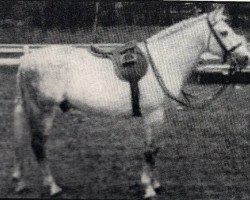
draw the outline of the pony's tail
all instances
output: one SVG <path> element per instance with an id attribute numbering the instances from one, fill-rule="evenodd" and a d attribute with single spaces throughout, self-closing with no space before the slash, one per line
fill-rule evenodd
<path id="1" fill-rule="evenodd" d="M 16 96 L 15 101 L 16 105 L 20 105 L 23 109 L 26 114 L 28 114 L 30 111 L 29 107 L 30 101 L 29 93 L 28 89 L 29 89 L 27 85 L 28 84 L 26 79 L 27 75 L 21 67 L 19 67 L 16 77 Z"/>
<path id="2" fill-rule="evenodd" d="M 31 105 L 33 102 L 31 96 L 32 94 L 29 93 L 32 91 L 30 91 L 32 87 L 28 81 L 30 77 L 29 76 L 25 70 L 21 68 L 20 67 L 17 74 L 16 96 L 16 104 L 19 104 L 23 109 L 26 115 L 30 115 L 32 110 L 32 106 Z"/>

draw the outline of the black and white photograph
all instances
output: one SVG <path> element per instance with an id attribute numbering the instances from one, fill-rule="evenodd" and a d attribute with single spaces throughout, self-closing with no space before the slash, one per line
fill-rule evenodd
<path id="1" fill-rule="evenodd" d="M 110 1 L 42 0 L 38 1 L 0 0 L 0 199 L 23 198 L 95 199 L 164 200 L 250 200 L 250 19 L 250 2 L 244 1 Z"/>

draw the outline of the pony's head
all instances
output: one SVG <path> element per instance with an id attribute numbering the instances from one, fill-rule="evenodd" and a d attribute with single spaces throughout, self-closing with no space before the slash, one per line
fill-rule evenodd
<path id="1" fill-rule="evenodd" d="M 250 55 L 250 54 L 245 37 L 242 36 L 235 33 L 233 30 L 226 22 L 227 17 L 223 14 L 224 10 L 224 6 L 223 6 L 208 14 L 207 20 L 210 31 L 207 42 L 208 44 L 208 51 L 223 57 L 224 61 L 225 61 L 227 57 L 230 57 L 235 60 L 240 67 L 246 67 L 249 61 Z"/>

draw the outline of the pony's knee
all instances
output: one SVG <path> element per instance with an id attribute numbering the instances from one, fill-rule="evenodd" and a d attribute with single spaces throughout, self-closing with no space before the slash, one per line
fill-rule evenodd
<path id="1" fill-rule="evenodd" d="M 36 158 L 38 162 L 42 162 L 45 158 L 46 157 L 46 153 L 44 148 L 45 142 L 46 144 L 47 137 L 46 135 L 38 134 L 33 134 L 32 140 L 31 143 L 32 148 Z"/>

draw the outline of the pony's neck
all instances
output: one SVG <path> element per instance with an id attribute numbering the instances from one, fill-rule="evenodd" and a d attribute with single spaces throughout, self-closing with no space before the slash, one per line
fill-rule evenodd
<path id="1" fill-rule="evenodd" d="M 200 56 L 206 49 L 207 41 L 209 31 L 205 19 L 204 19 L 191 26 L 167 36 L 159 39 L 155 38 L 148 38 L 148 47 L 153 60 L 154 60 L 156 67 L 159 71 L 161 76 L 164 80 L 165 86 L 171 93 L 173 95 L 177 97 L 181 94 L 182 87 L 195 66 L 197 66 Z"/>

